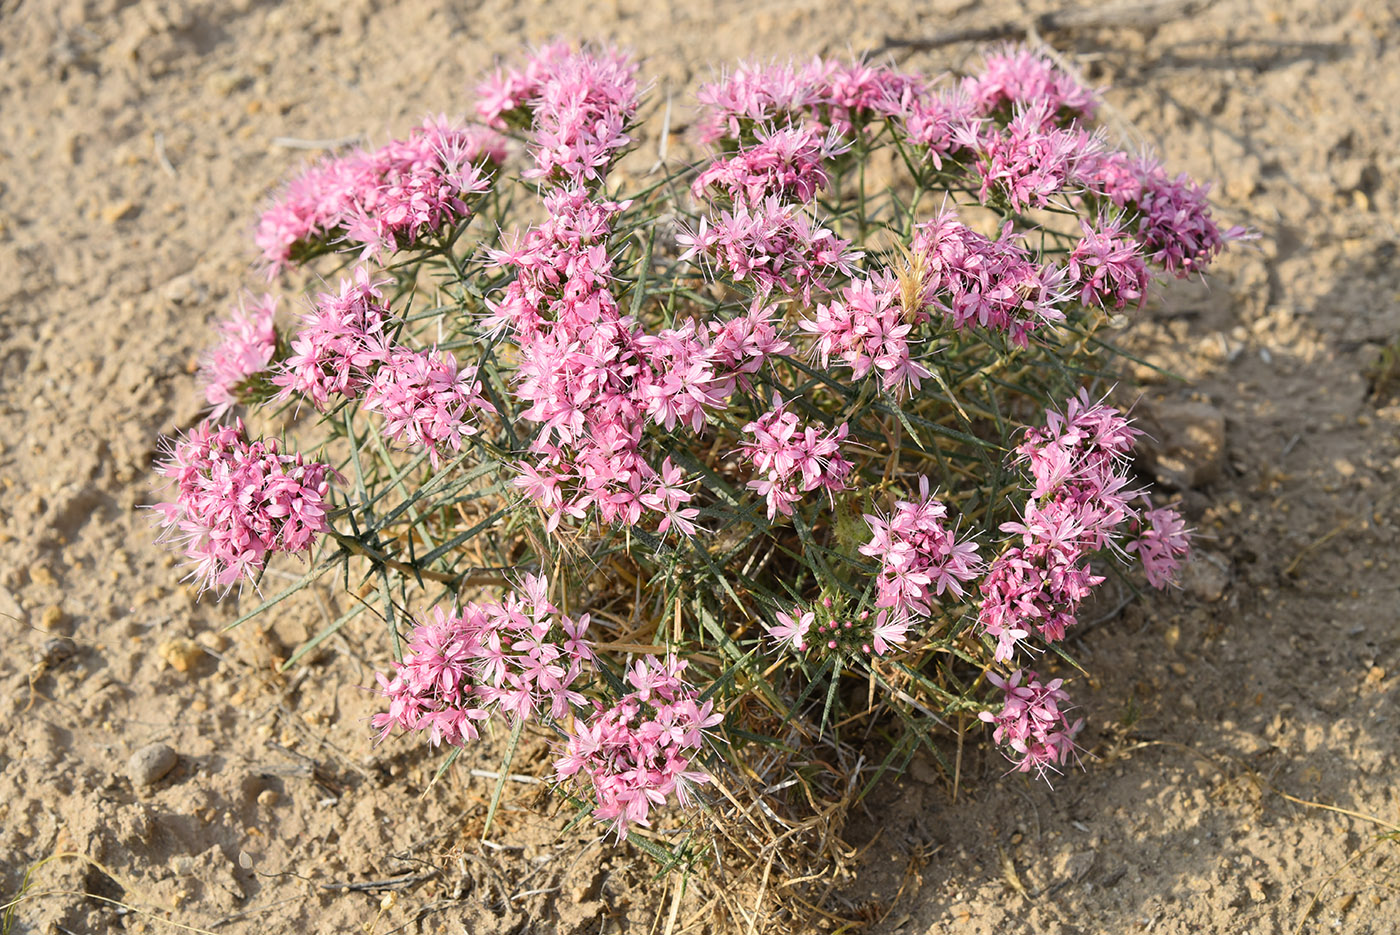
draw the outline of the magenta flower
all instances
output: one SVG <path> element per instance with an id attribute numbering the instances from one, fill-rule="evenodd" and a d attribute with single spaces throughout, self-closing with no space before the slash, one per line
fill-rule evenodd
<path id="1" fill-rule="evenodd" d="M 1084 235 L 1070 253 L 1067 270 L 1070 283 L 1078 290 L 1080 304 L 1110 309 L 1121 309 L 1128 305 L 1141 306 L 1151 279 L 1139 245 L 1125 230 L 1121 219 L 1101 217 L 1095 226 L 1082 218 L 1080 222 Z"/>
<path id="2" fill-rule="evenodd" d="M 916 390 L 932 373 L 913 359 L 910 340 L 916 325 L 928 320 L 928 314 L 917 308 L 911 314 L 901 305 L 899 282 L 888 274 L 877 274 L 865 280 L 857 280 L 842 288 L 841 298 L 817 306 L 813 317 L 800 321 L 800 327 L 817 337 L 814 351 L 824 367 L 829 367 L 832 359 L 837 358 L 851 369 L 853 378 L 860 379 L 872 372 L 878 374 L 882 391 L 899 395 L 908 390 Z"/>
<path id="3" fill-rule="evenodd" d="M 1068 762 L 1075 752 L 1074 738 L 1083 727 L 1083 718 L 1071 722 L 1068 716 L 1070 697 L 1062 688 L 1063 681 L 1057 678 L 1043 685 L 1034 671 L 1016 670 L 1005 681 L 991 672 L 986 673 L 988 680 L 1004 692 L 1004 703 L 998 715 L 985 710 L 978 715 L 980 719 L 995 726 L 992 739 L 1002 746 L 1015 771 L 1026 772 L 1035 771 L 1042 779 Z"/>
<path id="4" fill-rule="evenodd" d="M 478 115 L 500 129 L 510 125 L 529 126 L 531 140 L 529 148 L 533 163 L 522 175 L 553 185 L 593 185 L 601 181 L 609 166 L 633 140 L 626 132 L 638 108 L 637 68 L 627 55 L 611 49 L 574 51 L 565 43 L 545 46 L 528 59 L 523 69 L 502 70 L 479 86 Z"/>
<path id="5" fill-rule="evenodd" d="M 960 160 L 980 150 L 982 145 L 981 118 L 974 103 L 964 90 L 954 89 L 913 98 L 895 123 L 896 133 L 907 144 L 922 152 L 923 158 L 937 170 L 943 168 L 945 159 Z"/>
<path id="6" fill-rule="evenodd" d="M 854 465 L 841 455 L 841 446 L 849 431 L 845 422 L 833 430 L 825 432 L 804 423 L 794 413 L 787 411 L 781 398 L 775 393 L 771 409 L 743 428 L 744 434 L 751 437 L 741 443 L 738 452 L 759 476 L 746 485 L 765 498 L 769 521 L 774 520 L 778 514 L 790 517 L 804 493 L 817 489 L 825 489 L 829 496 L 847 488 L 846 479 Z"/>
<path id="7" fill-rule="evenodd" d="M 456 359 L 450 354 L 436 350 L 415 351 L 402 347 L 391 349 L 365 387 L 363 409 L 383 414 L 385 419 L 384 434 L 395 442 L 425 449 L 434 468 L 439 466 L 442 447 L 459 452 L 465 439 L 480 431 L 472 418 L 496 411 L 481 394 L 482 384 L 476 377 L 476 367 L 459 370 Z"/>
<path id="8" fill-rule="evenodd" d="M 302 320 L 302 327 L 291 342 L 291 353 L 271 381 L 282 388 L 278 398 L 285 399 L 298 395 L 309 399 L 319 411 L 328 408 L 333 396 L 357 398 L 367 385 L 372 369 L 388 355 L 384 332 L 390 313 L 382 301 L 382 288 L 388 281 L 372 281 L 367 267 L 357 267 L 353 279 L 342 279 L 338 294 L 323 293 L 317 296 L 314 307 Z"/>
<path id="9" fill-rule="evenodd" d="M 642 659 L 627 670 L 627 682 L 634 688 L 609 707 L 596 702 L 591 716 L 576 719 L 563 748 L 555 760 L 555 774 L 561 782 L 577 778 L 591 787 L 595 819 L 608 823 L 619 840 L 626 836 L 629 825 L 650 826 L 652 808 L 665 805 L 672 794 L 683 808 L 690 804 L 693 787 L 710 781 L 709 775 L 695 763 L 708 730 L 721 723 L 724 716 L 714 710 L 714 701 L 700 701 L 698 691 L 680 678 L 688 663 L 670 656 L 664 661 Z"/>
<path id="10" fill-rule="evenodd" d="M 1077 180 L 1091 192 L 1128 211 L 1125 222 L 1135 226 L 1135 237 L 1145 258 L 1179 277 L 1202 272 L 1231 241 L 1249 239 L 1256 235 L 1238 225 L 1222 232 L 1212 217 L 1207 197 L 1210 186 L 1196 183 L 1184 174 L 1171 178 L 1156 160 L 1145 156 L 1136 158 L 1121 152 L 1091 154 L 1080 161 L 1075 170 Z"/>
<path id="11" fill-rule="evenodd" d="M 1064 302 L 1064 270 L 1037 265 L 1008 222 L 998 240 L 992 240 L 963 225 L 952 211 L 946 211 L 929 221 L 916 226 L 912 249 L 926 269 L 925 304 L 941 310 L 953 326 L 961 330 L 976 326 L 1004 332 L 1014 345 L 1027 346 L 1029 334 L 1045 324 L 1064 320 L 1064 313 L 1057 307 Z"/>
<path id="12" fill-rule="evenodd" d="M 830 183 L 826 163 L 850 149 L 833 130 L 824 133 L 814 128 L 787 128 L 759 131 L 755 144 L 741 147 L 737 153 L 717 159 L 701 172 L 692 184 L 692 194 L 699 200 L 715 195 L 736 202 L 759 203 L 771 196 L 784 201 L 809 202 Z"/>
<path id="13" fill-rule="evenodd" d="M 296 260 L 300 253 L 313 245 L 345 242 L 362 248 L 362 258 L 383 256 L 415 245 L 426 235 L 470 217 L 470 201 L 491 188 L 490 168 L 505 161 L 504 138 L 485 128 L 456 126 L 441 117 L 427 119 L 404 140 L 394 141 L 374 151 L 357 150 L 345 156 L 330 158 L 305 170 L 262 215 L 255 240 L 272 275 Z"/>
<path id="14" fill-rule="evenodd" d="M 415 625 L 403 661 L 395 665 L 392 676 L 378 675 L 379 693 L 389 699 L 388 709 L 371 718 L 383 741 L 394 729 L 427 732 L 431 745 L 463 746 L 479 737 L 477 724 L 499 714 L 512 722 L 548 717 L 559 721 L 584 700 L 571 686 L 594 657 L 591 643 L 587 638 L 588 614 L 571 620 L 547 600 L 547 580 L 527 574 L 518 588 L 499 601 L 468 604 L 452 614 L 435 607 L 432 617 Z"/>
<path id="15" fill-rule="evenodd" d="M 1245 228 L 1237 226 L 1222 232 L 1214 222 L 1207 197 L 1209 186 L 1196 183 L 1184 174 L 1171 178 L 1154 162 L 1144 160 L 1138 168 L 1143 190 L 1135 203 L 1141 218 L 1137 237 L 1147 258 L 1179 277 L 1202 272 L 1231 240 L 1246 239 L 1250 236 Z"/>
<path id="16" fill-rule="evenodd" d="M 1128 459 L 1138 432 L 1118 410 L 1090 400 L 1084 390 L 1066 405 L 1065 412 L 1047 411 L 1045 427 L 1028 429 L 1024 442 L 1016 448 L 1016 459 L 1027 467 L 1035 484 L 1020 521 L 1005 522 L 1000 529 L 1019 538 L 1019 542 L 995 560 L 980 586 L 979 627 L 997 642 L 994 657 L 999 661 L 1010 660 L 1019 642 L 1034 632 L 1049 642 L 1060 640 L 1075 622 L 1079 605 L 1104 578 L 1091 572 L 1089 560 L 1096 552 L 1117 547 L 1125 529 L 1138 528 L 1142 521 L 1137 503 L 1147 501 L 1143 491 L 1130 489 Z M 1154 584 L 1168 575 L 1185 547 L 1184 532 L 1164 514 L 1149 522 L 1153 528 L 1135 545 Z"/>
<path id="17" fill-rule="evenodd" d="M 276 439 L 249 442 L 241 419 L 232 426 L 218 425 L 208 419 L 171 443 L 167 458 L 156 466 L 156 473 L 173 481 L 176 499 L 155 505 L 165 537 L 180 543 L 194 566 L 189 576 L 205 588 L 227 589 L 244 577 L 251 579 L 264 568 L 270 555 L 277 552 L 300 553 L 309 550 L 317 534 L 325 531 L 330 479 L 336 474 L 327 464 L 306 461 L 301 455 L 280 454 Z"/>
<path id="18" fill-rule="evenodd" d="M 758 203 L 736 203 L 722 210 L 716 218 L 702 216 L 698 231 L 679 235 L 676 241 L 685 248 L 681 260 L 700 255 L 735 282 L 745 284 L 762 297 L 777 292 L 800 295 L 807 304 L 816 290 L 831 292 L 834 276 L 852 277 L 862 253 L 827 229 L 818 225 L 802 208 L 770 196 Z"/>
<path id="19" fill-rule="evenodd" d="M 1057 195 L 1065 191 L 1076 177 L 1079 162 L 1103 148 L 1102 138 L 1077 129 L 1063 129 L 1053 125 L 1051 108 L 1042 101 L 1019 109 L 1003 131 L 987 133 L 982 140 L 981 155 L 977 168 L 981 178 L 979 197 L 985 204 L 993 192 L 1004 197 L 1016 211 L 1045 206 Z"/>
<path id="20" fill-rule="evenodd" d="M 924 92 L 924 82 L 917 76 L 858 61 L 844 64 L 816 58 L 803 67 L 794 63 L 765 65 L 746 63 L 700 88 L 696 95 L 702 107 L 697 131 L 702 142 L 713 143 L 723 140 L 745 143 L 754 141 L 762 127 L 806 124 L 847 137 L 861 130 L 872 121 L 904 114 Z"/>
<path id="21" fill-rule="evenodd" d="M 199 378 L 203 385 L 206 399 L 212 407 L 211 418 L 219 419 L 234 406 L 246 401 L 244 395 L 250 379 L 267 371 L 276 353 L 277 333 L 273 323 L 279 301 L 275 295 L 265 294 L 259 299 L 241 300 L 228 319 L 219 323 L 220 343 L 210 350 L 202 361 Z"/>
<path id="22" fill-rule="evenodd" d="M 1137 553 L 1149 583 L 1159 590 L 1164 589 L 1175 580 L 1184 560 L 1190 553 L 1190 536 L 1183 519 L 1176 510 L 1169 507 L 1146 510 L 1135 526 L 1140 526 L 1139 537 L 1125 546 L 1125 551 Z"/>
<path id="23" fill-rule="evenodd" d="M 1092 119 L 1098 108 L 1097 96 L 1040 54 L 1028 48 L 1007 47 L 986 56 L 982 73 L 965 79 L 962 87 L 984 115 L 1010 111 L 1015 105 L 1044 104 L 1050 116 L 1073 119 Z"/>
<path id="24" fill-rule="evenodd" d="M 865 515 L 865 520 L 872 533 L 872 540 L 859 549 L 860 553 L 881 561 L 881 569 L 877 582 L 876 607 L 889 610 L 891 620 L 905 620 L 912 616 L 931 616 L 934 598 L 947 592 L 960 599 L 965 595 L 963 584 L 977 577 L 981 571 L 976 542 L 969 540 L 959 541 L 946 523 L 947 507 L 930 495 L 928 477 L 920 477 L 920 498 L 916 501 L 898 501 L 891 516 Z"/>

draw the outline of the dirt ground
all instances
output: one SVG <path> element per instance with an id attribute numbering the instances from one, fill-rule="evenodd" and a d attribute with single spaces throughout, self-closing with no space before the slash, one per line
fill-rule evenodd
<path id="1" fill-rule="evenodd" d="M 750 56 L 840 54 L 956 27 L 1023 21 L 1043 6 L 972 3 L 614 0 L 610 3 L 317 0 L 293 5 L 177 0 L 0 0 L 0 599 L 0 897 L 17 893 L 27 868 L 53 854 L 14 913 L 14 932 L 449 932 L 662 932 L 673 892 L 631 853 L 602 846 L 587 828 L 556 843 L 560 824 L 528 783 L 511 783 L 495 847 L 474 843 L 491 789 L 489 750 L 424 792 L 439 761 L 404 743 L 371 747 L 369 682 L 386 649 L 370 625 L 345 629 L 304 667 L 278 676 L 275 665 L 335 611 L 330 593 L 311 594 L 221 637 L 235 607 L 196 601 L 148 528 L 149 468 L 159 434 L 198 415 L 194 363 L 211 336 L 206 324 L 254 279 L 250 232 L 260 201 L 315 141 L 401 131 L 425 112 L 464 112 L 477 73 L 524 42 L 565 35 L 625 42 L 678 101 L 718 63 Z M 1156 145 L 1170 166 L 1218 181 L 1218 214 L 1261 235 L 1220 261 L 1209 281 L 1165 289 L 1132 335 L 1133 346 L 1186 381 L 1151 380 L 1142 415 L 1167 446 L 1184 433 L 1185 452 L 1163 451 L 1163 476 L 1180 486 L 1201 550 L 1180 593 L 1105 615 L 1071 647 L 1095 677 L 1075 693 L 1090 719 L 1085 770 L 1046 786 L 1002 774 L 1000 757 L 969 742 L 957 794 L 923 762 L 852 820 L 853 866 L 822 908 L 887 933 L 1400 932 L 1400 841 L 1400 763 L 1400 401 L 1368 390 L 1367 368 L 1399 333 L 1400 30 L 1396 6 L 1362 0 L 1220 0 L 1154 30 L 1077 28 L 1043 37 L 1108 93 L 1114 130 Z M 155 742 L 176 751 L 175 767 L 150 787 L 133 782 L 132 753 Z M 900 59 L 930 74 L 966 63 L 974 47 L 957 44 Z M 685 900 L 674 931 L 710 918 L 696 898 Z"/>

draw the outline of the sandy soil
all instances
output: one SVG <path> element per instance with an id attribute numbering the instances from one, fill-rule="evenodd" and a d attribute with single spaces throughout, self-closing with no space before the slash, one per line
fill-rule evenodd
<path id="1" fill-rule="evenodd" d="M 192 421 L 200 408 L 192 371 L 212 317 L 252 278 L 249 233 L 260 199 L 306 152 L 282 141 L 387 136 L 427 112 L 466 110 L 465 89 L 494 56 L 557 33 L 617 40 L 634 46 L 663 87 L 683 95 L 715 60 L 877 48 L 885 38 L 1023 17 L 1015 4 L 613 1 L 586 13 L 573 3 L 319 1 L 278 8 L 254 2 L 0 1 L 0 551 L 0 894 L 16 893 L 27 867 L 57 852 L 64 855 L 37 870 L 15 932 L 220 931 L 644 932 L 663 929 L 672 893 L 643 863 L 580 832 L 556 844 L 560 821 L 525 783 L 512 783 L 494 848 L 475 843 L 492 784 L 490 750 L 424 793 L 438 761 L 403 744 L 371 748 L 366 685 L 385 651 L 372 627 L 347 628 L 304 667 L 279 676 L 276 663 L 325 621 L 334 597 L 313 593 L 223 637 L 234 607 L 196 601 L 148 530 L 149 467 L 159 432 Z M 923 762 L 851 822 L 859 853 L 823 908 L 883 932 L 1400 932 L 1400 844 L 1377 836 L 1400 823 L 1396 690 L 1400 680 L 1400 402 L 1368 394 L 1366 366 L 1399 332 L 1400 33 L 1394 8 L 1378 2 L 1221 0 L 1157 30 L 1083 30 L 1046 36 L 1109 95 L 1116 127 L 1157 145 L 1172 166 L 1219 180 L 1220 214 L 1262 235 L 1221 262 L 1209 282 L 1168 289 L 1132 338 L 1139 350 L 1187 379 L 1150 385 L 1144 415 L 1163 442 L 1162 476 L 1180 488 L 1203 547 L 1184 590 L 1163 601 L 1115 609 L 1071 647 L 1096 676 L 1078 695 L 1091 719 L 1087 768 L 1046 787 L 1007 776 L 998 757 L 969 742 L 957 791 Z M 129 757 L 157 741 L 179 758 L 154 786 L 135 784 Z M 906 59 L 930 73 L 961 64 L 971 47 L 952 46 Z M 693 893 L 675 927 L 711 918 Z"/>

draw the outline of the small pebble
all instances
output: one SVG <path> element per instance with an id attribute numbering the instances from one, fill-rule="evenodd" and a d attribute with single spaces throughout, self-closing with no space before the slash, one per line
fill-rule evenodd
<path id="1" fill-rule="evenodd" d="M 187 673 L 194 669 L 204 657 L 204 650 L 194 641 L 184 637 L 179 637 L 159 645 L 157 651 L 159 656 L 172 668 L 181 673 Z"/>
<path id="2" fill-rule="evenodd" d="M 115 224 L 123 220 L 129 219 L 137 213 L 137 206 L 129 200 L 125 200 L 104 206 L 101 213 L 104 221 L 108 224 Z"/>
<path id="3" fill-rule="evenodd" d="M 128 763 L 128 774 L 134 785 L 139 788 L 153 785 L 170 772 L 176 764 L 178 757 L 174 750 L 164 743 L 152 743 L 138 750 L 133 754 Z"/>
<path id="4" fill-rule="evenodd" d="M 279 793 L 274 789 L 268 788 L 261 791 L 257 796 L 257 801 L 259 805 L 270 808 L 276 805 L 280 798 Z"/>
<path id="5" fill-rule="evenodd" d="M 65 616 L 62 608 L 58 605 L 50 605 L 43 612 L 41 619 L 41 627 L 46 630 L 52 631 L 62 624 Z"/>

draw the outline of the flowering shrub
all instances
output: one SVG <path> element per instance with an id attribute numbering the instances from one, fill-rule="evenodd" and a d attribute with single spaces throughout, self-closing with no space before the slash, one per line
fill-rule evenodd
<path id="1" fill-rule="evenodd" d="M 1134 426 L 1116 401 L 1112 326 L 1142 308 L 1156 277 L 1198 275 L 1239 231 L 1215 225 L 1202 186 L 1113 147 L 1092 125 L 1097 95 L 1029 49 L 994 51 L 979 72 L 952 86 L 864 61 L 742 66 L 699 89 L 699 161 L 646 168 L 638 67 L 622 52 L 554 44 L 494 73 L 477 90 L 476 123 L 430 119 L 402 142 L 327 159 L 303 172 L 265 209 L 256 240 L 271 276 L 334 253 L 348 266 L 337 288 L 304 301 L 300 321 L 280 320 L 275 296 L 234 314 L 203 372 L 213 414 L 175 444 L 158 470 L 173 483 L 159 515 L 201 584 L 221 591 L 259 577 L 274 552 L 312 553 L 304 583 L 352 562 L 377 577 L 394 661 L 379 678 L 381 740 L 397 732 L 461 749 L 498 724 L 551 739 L 556 789 L 617 833 L 679 855 L 700 807 L 735 824 L 807 834 L 814 802 L 845 802 L 923 747 L 940 757 L 940 724 L 981 718 L 1016 770 L 1047 774 L 1074 762 L 1080 725 L 1061 677 L 1044 681 L 1026 666 L 1050 666 L 1108 575 L 1166 588 L 1190 547 L 1182 518 L 1133 477 Z M 321 464 L 218 421 L 240 406 L 267 427 L 290 427 Z M 885 741 L 875 756 L 852 755 L 850 725 Z"/>

